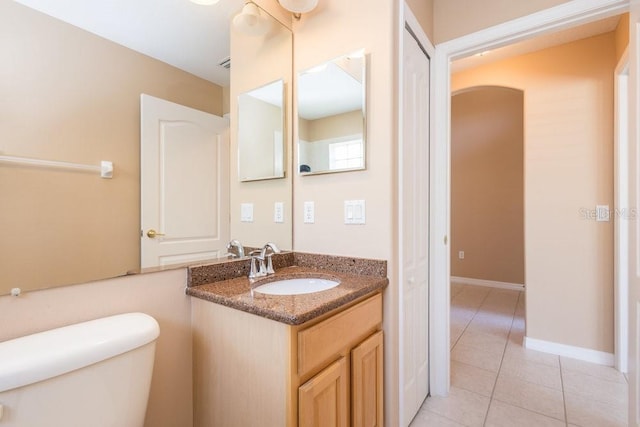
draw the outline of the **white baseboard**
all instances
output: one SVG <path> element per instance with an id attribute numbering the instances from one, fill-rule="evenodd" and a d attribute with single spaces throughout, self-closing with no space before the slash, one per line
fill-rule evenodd
<path id="1" fill-rule="evenodd" d="M 563 356 L 607 366 L 614 366 L 615 359 L 614 354 L 590 349 L 567 345 L 526 337 L 525 336 L 524 346 L 528 349 L 554 354 L 559 356 Z"/>
<path id="2" fill-rule="evenodd" d="M 517 290 L 521 291 L 525 289 L 525 284 L 520 284 L 479 279 L 467 278 L 463 277 L 451 276 L 450 280 L 452 284 L 453 283 L 469 285 L 491 287 L 504 289 Z"/>

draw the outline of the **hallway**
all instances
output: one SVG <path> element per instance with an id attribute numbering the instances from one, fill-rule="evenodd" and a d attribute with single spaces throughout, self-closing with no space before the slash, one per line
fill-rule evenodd
<path id="1" fill-rule="evenodd" d="M 449 398 L 431 397 L 427 399 L 413 421 L 410 427 L 483 426 L 580 426 L 587 427 L 626 426 L 627 414 L 627 382 L 624 375 L 612 368 L 526 349 L 522 347 L 525 329 L 524 312 L 524 292 L 469 285 L 451 284 L 451 386 Z"/>

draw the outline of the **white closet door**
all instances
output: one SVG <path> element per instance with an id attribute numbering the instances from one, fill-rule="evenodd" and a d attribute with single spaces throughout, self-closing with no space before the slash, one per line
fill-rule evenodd
<path id="1" fill-rule="evenodd" d="M 401 230 L 401 280 L 400 335 L 401 345 L 402 425 L 408 425 L 420 408 L 429 391 L 429 302 L 428 297 L 429 285 L 428 281 L 429 273 L 429 150 L 429 99 L 430 65 L 428 57 L 411 33 L 406 28 L 404 32 L 403 85 L 403 134 L 400 158 L 400 182 L 401 204 L 400 212 Z"/>

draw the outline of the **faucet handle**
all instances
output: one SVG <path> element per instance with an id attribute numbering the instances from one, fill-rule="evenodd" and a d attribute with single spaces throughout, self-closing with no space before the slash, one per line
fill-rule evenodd
<path id="1" fill-rule="evenodd" d="M 279 253 L 281 252 L 274 242 L 269 242 L 265 244 L 264 249 L 271 248 L 272 252 L 275 253 Z"/>
<path id="2" fill-rule="evenodd" d="M 254 250 L 249 253 L 249 256 L 256 258 L 262 258 L 262 251 L 258 249 L 259 250 Z"/>

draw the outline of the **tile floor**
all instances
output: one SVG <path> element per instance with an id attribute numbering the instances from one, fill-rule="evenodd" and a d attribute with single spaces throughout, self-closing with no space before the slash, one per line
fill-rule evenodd
<path id="1" fill-rule="evenodd" d="M 410 427 L 487 426 L 579 426 L 588 427 L 627 426 L 627 382 L 624 375 L 612 368 L 525 349 L 523 345 L 524 329 L 524 292 L 476 286 L 451 284 L 451 388 L 448 398 L 432 397 L 427 399 L 413 421 Z"/>

